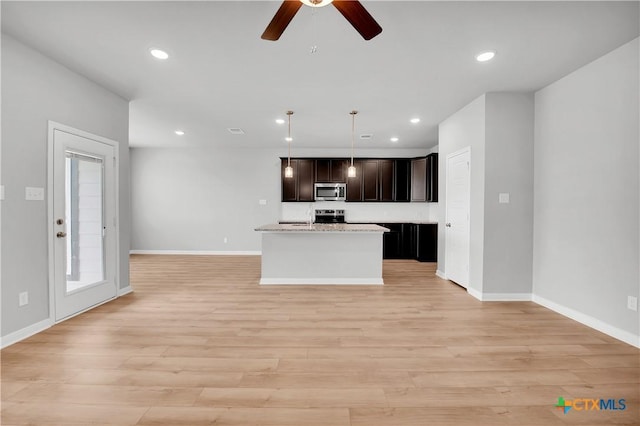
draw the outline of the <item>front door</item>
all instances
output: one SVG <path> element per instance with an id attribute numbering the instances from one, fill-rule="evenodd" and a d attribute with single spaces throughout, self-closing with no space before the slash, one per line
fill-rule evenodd
<path id="1" fill-rule="evenodd" d="M 50 229 L 52 233 L 52 265 L 55 321 L 59 321 L 115 297 L 117 293 L 116 274 L 117 270 L 116 215 L 116 143 L 51 122 L 50 135 L 52 142 L 51 159 L 53 172 L 50 176 L 53 208 Z"/>
<path id="2" fill-rule="evenodd" d="M 468 147 L 462 150 L 448 155 L 446 159 L 446 203 L 445 208 L 446 212 L 445 227 L 445 277 L 467 289 L 469 282 L 470 232 L 470 151 Z"/>

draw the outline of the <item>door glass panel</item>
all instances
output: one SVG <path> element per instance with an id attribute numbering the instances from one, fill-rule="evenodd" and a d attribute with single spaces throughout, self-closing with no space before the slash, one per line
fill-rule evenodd
<path id="1" fill-rule="evenodd" d="M 66 151 L 65 178 L 65 190 L 66 206 L 65 210 L 66 224 L 66 292 L 70 293 L 95 284 L 103 282 L 105 278 L 104 242 L 103 196 L 104 192 L 103 159 Z"/>

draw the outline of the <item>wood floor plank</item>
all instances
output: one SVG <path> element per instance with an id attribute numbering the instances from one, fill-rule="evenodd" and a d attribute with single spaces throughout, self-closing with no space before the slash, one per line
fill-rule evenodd
<path id="1" fill-rule="evenodd" d="M 384 261 L 385 286 L 259 286 L 260 256 L 182 256 L 132 255 L 131 282 L 135 292 L 93 309 L 1 351 L 1 425 L 76 426 L 120 425 L 353 426 L 470 425 L 479 426 L 606 425 L 639 424 L 640 350 L 529 302 L 480 302 L 458 286 L 435 276 L 435 264 L 401 260 Z M 566 414 L 554 406 L 559 398 L 623 398 L 629 402 L 625 411 L 571 412 Z"/>

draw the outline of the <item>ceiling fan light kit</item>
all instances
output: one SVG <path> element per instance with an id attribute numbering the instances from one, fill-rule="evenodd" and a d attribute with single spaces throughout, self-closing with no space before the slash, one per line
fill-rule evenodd
<path id="1" fill-rule="evenodd" d="M 382 32 L 382 28 L 380 26 L 359 1 L 355 0 L 284 0 L 262 35 L 261 39 L 273 41 L 278 40 L 300 8 L 303 4 L 313 7 L 322 7 L 332 3 L 338 10 L 365 40 L 370 40 Z"/>

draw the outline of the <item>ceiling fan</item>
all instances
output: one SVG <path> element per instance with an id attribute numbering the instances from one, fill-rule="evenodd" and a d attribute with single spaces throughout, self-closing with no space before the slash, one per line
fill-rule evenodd
<path id="1" fill-rule="evenodd" d="M 278 40 L 303 3 L 312 7 L 321 7 L 332 3 L 338 10 L 351 24 L 360 34 L 365 40 L 369 40 L 376 36 L 382 32 L 382 28 L 362 5 L 359 1 L 355 0 L 284 0 L 282 4 L 260 38 L 273 41 Z"/>

